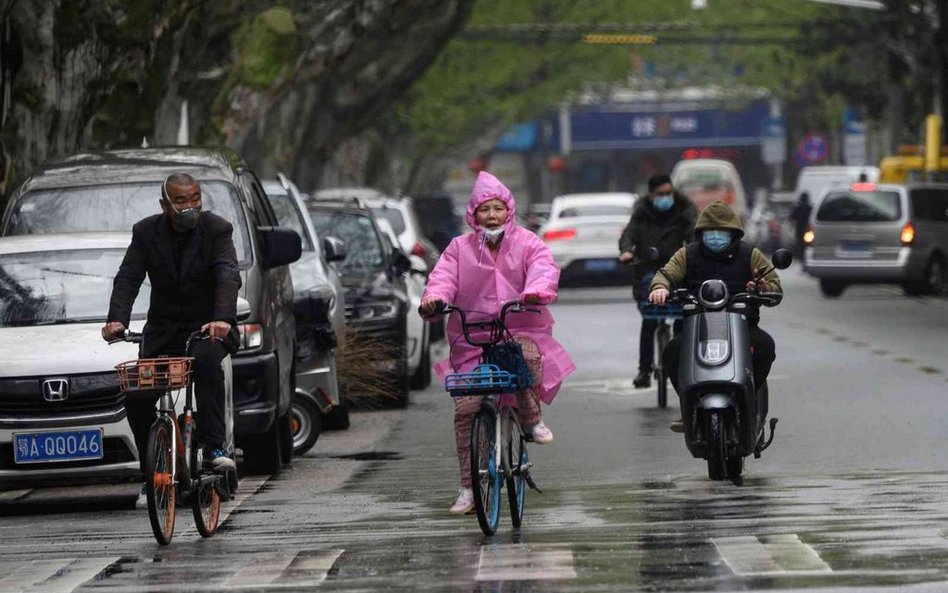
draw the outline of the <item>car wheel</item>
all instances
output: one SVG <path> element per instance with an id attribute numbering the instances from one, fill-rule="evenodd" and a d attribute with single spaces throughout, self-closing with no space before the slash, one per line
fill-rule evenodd
<path id="1" fill-rule="evenodd" d="M 430 344 L 425 342 L 418 368 L 411 379 L 410 388 L 419 390 L 425 389 L 431 384 L 432 376 Z"/>
<path id="2" fill-rule="evenodd" d="M 319 438 L 322 417 L 317 406 L 308 398 L 299 394 L 294 394 L 290 414 L 290 432 L 292 436 L 294 457 L 303 455 L 313 447 Z"/>
<path id="3" fill-rule="evenodd" d="M 946 265 L 944 259 L 936 255 L 930 261 L 926 269 L 925 283 L 928 294 L 939 296 L 944 293 L 948 279 L 946 279 Z"/>
<path id="4" fill-rule="evenodd" d="M 408 374 L 408 363 L 407 350 L 402 348 L 400 359 L 396 372 L 392 378 L 393 383 L 392 388 L 395 397 L 393 403 L 394 407 L 401 408 L 407 407 L 409 402 L 410 386 L 411 377 Z"/>
<path id="5" fill-rule="evenodd" d="M 831 298 L 839 298 L 845 289 L 845 284 L 839 281 L 825 280 L 820 280 L 820 289 L 824 297 Z"/>
<path id="6" fill-rule="evenodd" d="M 281 453 L 281 460 L 283 464 L 290 464 L 294 454 L 294 442 L 292 426 L 292 403 L 289 411 L 279 418 L 279 433 Z"/>
<path id="7" fill-rule="evenodd" d="M 247 474 L 265 474 L 274 475 L 279 473 L 282 465 L 282 451 L 280 430 L 282 423 L 280 418 L 276 418 L 267 431 L 260 434 L 250 435 L 245 438 L 242 446 L 243 452 L 244 468 Z"/>

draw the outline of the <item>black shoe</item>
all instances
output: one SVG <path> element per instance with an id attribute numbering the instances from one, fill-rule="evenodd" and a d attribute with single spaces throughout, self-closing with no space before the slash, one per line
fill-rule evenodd
<path id="1" fill-rule="evenodd" d="M 646 388 L 650 387 L 651 383 L 651 379 L 652 369 L 640 369 L 633 381 L 633 386 L 636 388 Z"/>

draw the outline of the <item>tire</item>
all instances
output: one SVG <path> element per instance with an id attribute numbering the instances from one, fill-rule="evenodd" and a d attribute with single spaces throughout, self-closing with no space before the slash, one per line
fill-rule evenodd
<path id="1" fill-rule="evenodd" d="M 282 451 L 280 431 L 281 421 L 277 417 L 266 432 L 246 437 L 243 448 L 244 456 L 244 467 L 247 474 L 264 474 L 275 475 L 279 473 L 282 465 Z"/>
<path id="2" fill-rule="evenodd" d="M 829 298 L 836 298 L 840 297 L 845 289 L 845 284 L 839 281 L 825 280 L 820 280 L 819 286 L 824 297 Z"/>
<path id="3" fill-rule="evenodd" d="M 946 270 L 946 264 L 944 260 L 936 255 L 930 261 L 927 267 L 924 281 L 927 294 L 931 295 L 938 296 L 944 293 L 948 282 L 948 270 Z"/>
<path id="4" fill-rule="evenodd" d="M 395 396 L 393 403 L 394 408 L 405 408 L 408 406 L 410 397 L 410 378 L 407 374 L 408 370 L 407 352 L 403 347 L 397 372 L 392 378 L 393 383 L 392 385 Z"/>
<path id="5" fill-rule="evenodd" d="M 168 545 L 173 537 L 176 509 L 176 490 L 174 477 L 171 472 L 175 453 L 173 434 L 171 424 L 167 419 L 160 418 L 154 422 L 149 430 L 145 455 L 145 491 L 150 521 L 154 536 L 160 545 Z"/>
<path id="6" fill-rule="evenodd" d="M 223 480 L 228 480 L 228 476 L 223 474 L 214 479 L 207 480 L 216 476 L 209 476 L 205 474 L 203 482 L 196 450 L 192 450 L 191 466 L 193 478 L 198 485 L 190 494 L 192 511 L 198 532 L 205 538 L 213 536 L 217 531 L 220 512 L 221 496 L 221 485 Z"/>
<path id="7" fill-rule="evenodd" d="M 501 477 L 500 468 L 496 467 L 495 458 L 496 437 L 495 432 L 495 414 L 491 411 L 484 409 L 477 412 L 472 423 L 471 438 L 471 471 L 475 508 L 479 524 L 484 534 L 489 536 L 495 533 L 499 520 Z"/>
<path id="8" fill-rule="evenodd" d="M 667 397 L 668 379 L 662 363 L 662 355 L 666 346 L 670 340 L 670 331 L 667 325 L 663 321 L 656 331 L 656 344 L 657 354 L 655 358 L 655 370 L 654 374 L 657 384 L 657 404 L 659 408 L 667 408 Z"/>
<path id="9" fill-rule="evenodd" d="M 511 428 L 509 432 L 505 449 L 507 469 L 509 473 L 506 482 L 507 493 L 512 525 L 516 528 L 521 527 L 525 506 L 525 494 L 527 487 L 524 471 L 526 471 L 529 460 L 525 441 L 522 434 L 520 425 L 517 421 L 513 410 L 509 409 L 504 413 L 509 415 L 508 421 Z"/>
<path id="10" fill-rule="evenodd" d="M 426 344 L 422 353 L 419 367 L 411 378 L 410 387 L 417 390 L 425 389 L 430 386 L 432 379 L 432 371 L 430 349 L 430 344 Z"/>
<path id="11" fill-rule="evenodd" d="M 723 418 L 720 412 L 715 411 L 709 413 L 708 423 L 707 440 L 709 447 L 709 454 L 707 460 L 709 479 L 716 481 L 726 480 L 727 474 L 726 433 Z"/>
<path id="12" fill-rule="evenodd" d="M 322 416 L 322 424 L 321 428 L 324 430 L 347 430 L 350 424 L 349 410 L 347 404 L 341 403 L 332 407 L 328 413 Z"/>
<path id="13" fill-rule="evenodd" d="M 293 455 L 301 456 L 310 450 L 318 440 L 321 431 L 322 417 L 317 406 L 305 396 L 294 394 L 290 412 L 290 430 L 293 446 Z"/>
<path id="14" fill-rule="evenodd" d="M 292 428 L 292 410 L 288 410 L 287 413 L 279 418 L 279 428 L 281 455 L 282 464 L 287 465 L 291 464 L 294 453 L 294 444 Z"/>

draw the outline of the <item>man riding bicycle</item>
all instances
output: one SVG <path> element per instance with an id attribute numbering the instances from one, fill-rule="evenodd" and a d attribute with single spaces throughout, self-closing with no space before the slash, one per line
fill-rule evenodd
<path id="1" fill-rule="evenodd" d="M 623 263 L 633 262 L 633 295 L 637 303 L 645 302 L 648 292 L 648 285 L 657 270 L 663 266 L 679 248 L 691 240 L 696 217 L 695 209 L 687 197 L 674 191 L 670 177 L 665 174 L 657 174 L 648 179 L 648 197 L 637 201 L 630 219 L 619 240 L 619 261 Z M 643 318 L 639 342 L 639 371 L 633 383 L 636 388 L 649 388 L 654 362 L 654 336 L 659 320 L 654 318 Z M 645 261 L 634 256 L 651 247 L 657 248 L 660 257 L 654 261 Z"/>
<path id="2" fill-rule="evenodd" d="M 128 328 L 132 307 L 147 273 L 151 287 L 150 303 L 140 350 L 140 358 L 189 355 L 195 358 L 192 368 L 199 413 L 196 442 L 205 444 L 204 460 L 208 467 L 215 470 L 234 469 L 235 463 L 224 449 L 225 431 L 224 405 L 225 387 L 221 364 L 226 355 L 236 353 L 239 337 L 236 328 L 236 300 L 241 283 L 230 222 L 210 212 L 202 212 L 202 195 L 198 181 L 189 174 L 171 174 L 162 185 L 160 204 L 163 213 L 147 217 L 133 225 L 131 242 L 114 281 L 106 325 L 101 330 L 106 341 L 120 339 Z M 152 397 L 139 393 L 125 399 L 125 408 L 139 453 L 139 459 L 143 461 L 149 427 L 156 417 L 157 391 Z M 192 341 L 190 354 L 184 352 L 189 336 L 198 330 L 211 339 Z"/>

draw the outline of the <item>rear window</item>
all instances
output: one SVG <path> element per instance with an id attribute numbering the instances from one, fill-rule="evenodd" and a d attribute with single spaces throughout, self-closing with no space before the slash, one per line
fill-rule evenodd
<path id="1" fill-rule="evenodd" d="M 900 219 L 902 214 L 901 201 L 898 192 L 886 191 L 862 192 L 840 191 L 834 191 L 827 194 L 823 200 L 818 210 L 816 220 L 826 222 L 879 222 L 896 221 Z"/>
<path id="2" fill-rule="evenodd" d="M 629 206 L 613 204 L 590 204 L 565 208 L 560 211 L 559 218 L 567 218 L 589 216 L 621 216 L 626 217 L 631 215 L 632 208 Z"/>
<path id="3" fill-rule="evenodd" d="M 15 235 L 107 231 L 130 231 L 135 223 L 148 216 L 159 213 L 160 181 L 48 189 L 32 191 L 21 196 L 15 205 L 4 235 Z M 231 184 L 219 181 L 200 181 L 203 209 L 214 213 L 231 222 L 234 228 L 233 239 L 241 267 L 248 265 L 251 260 L 251 248 L 248 227 L 235 189 Z"/>

